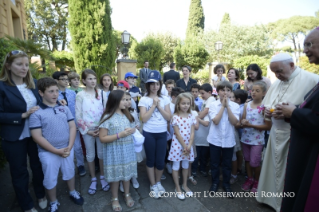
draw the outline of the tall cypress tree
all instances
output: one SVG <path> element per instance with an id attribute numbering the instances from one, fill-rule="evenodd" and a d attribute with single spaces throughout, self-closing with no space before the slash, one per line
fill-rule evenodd
<path id="1" fill-rule="evenodd" d="M 231 22 L 231 21 L 229 13 L 225 13 L 221 22 L 221 25 L 226 24 L 230 24 Z"/>
<path id="2" fill-rule="evenodd" d="M 204 30 L 204 24 L 205 18 L 202 5 L 201 0 L 191 0 L 191 2 L 189 10 L 188 24 L 187 28 L 186 37 L 188 37 L 192 35 L 197 36 L 199 32 Z"/>
<path id="3" fill-rule="evenodd" d="M 69 0 L 69 11 L 70 15 L 69 20 L 69 29 L 72 37 L 71 44 L 74 54 L 75 69 L 80 73 L 84 68 L 91 68 L 96 71 L 98 76 L 101 76 L 103 73 L 108 72 L 115 66 L 116 48 L 115 36 L 113 34 L 113 30 L 111 20 L 111 10 L 109 0 Z"/>

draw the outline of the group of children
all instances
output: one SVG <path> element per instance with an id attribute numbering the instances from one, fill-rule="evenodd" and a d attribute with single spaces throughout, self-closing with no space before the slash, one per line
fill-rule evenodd
<path id="1" fill-rule="evenodd" d="M 43 78 L 38 81 L 38 88 L 43 100 L 39 110 L 30 116 L 30 129 L 35 142 L 39 144 L 39 156 L 42 164 L 45 177 L 44 184 L 48 191 L 50 203 L 50 211 L 57 211 L 59 203 L 56 198 L 57 171 L 61 168 L 64 180 L 68 181 L 70 196 L 77 204 L 83 204 L 83 199 L 78 192 L 74 190 L 74 171 L 73 154 L 75 154 L 79 175 L 85 175 L 84 163 L 80 135 L 83 138 L 91 181 L 88 193 L 94 195 L 97 189 L 97 181 L 94 161 L 97 150 L 100 168 L 100 182 L 103 190 L 108 191 L 111 187 L 112 197 L 112 207 L 114 211 L 122 211 L 118 196 L 118 189 L 124 192 L 125 202 L 128 207 L 134 207 L 134 202 L 129 192 L 130 180 L 134 188 L 138 188 L 139 184 L 137 180 L 137 162 L 143 161 L 142 152 L 135 152 L 133 135 L 141 126 L 139 120 L 143 122 L 144 149 L 146 156 L 146 167 L 151 189 L 154 198 L 158 198 L 166 191 L 161 184 L 165 163 L 168 170 L 172 172 L 176 192 L 179 200 L 194 195 L 187 185 L 188 178 L 195 186 L 197 182 L 195 178 L 199 162 L 201 175 L 207 176 L 206 166 L 209 158 L 212 178 L 212 185 L 209 191 L 217 191 L 219 182 L 219 166 L 222 161 L 223 189 L 227 192 L 231 192 L 230 184 L 236 182 L 238 169 L 240 170 L 242 161 L 241 148 L 243 152 L 248 178 L 242 187 L 243 190 L 256 192 L 260 170 L 261 155 L 263 144 L 263 130 L 270 129 L 270 123 L 263 119 L 263 113 L 264 107 L 260 104 L 266 91 L 266 85 L 261 82 L 255 83 L 252 91 L 253 101 L 246 104 L 247 94 L 244 90 L 232 90 L 232 85 L 227 81 L 222 81 L 217 84 L 216 91 L 207 83 L 202 85 L 192 84 L 191 93 L 183 92 L 182 88 L 175 88 L 175 82 L 168 79 L 165 85 L 168 95 L 163 94 L 163 86 L 160 73 L 156 71 L 150 71 L 146 85 L 146 93 L 138 102 L 139 90 L 134 84 L 137 76 L 130 72 L 125 75 L 125 79 L 117 82 L 117 90 L 113 90 L 114 86 L 111 76 L 107 74 L 101 75 L 99 88 L 96 75 L 93 70 L 87 69 L 82 72 L 81 81 L 86 87 L 82 90 L 79 86 L 80 76 L 73 72 L 69 73 L 57 72 L 53 74 L 53 78 Z M 182 168 L 183 185 L 179 186 L 180 164 Z M 57 101 L 62 99 L 66 102 L 64 106 Z M 70 82 L 70 89 L 66 88 Z"/>

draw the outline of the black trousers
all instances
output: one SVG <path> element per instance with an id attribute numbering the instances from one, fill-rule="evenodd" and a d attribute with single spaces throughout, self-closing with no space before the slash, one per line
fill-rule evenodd
<path id="1" fill-rule="evenodd" d="M 2 140 L 2 148 L 5 154 L 7 160 L 9 164 L 12 181 L 13 186 L 15 191 L 18 202 L 23 211 L 33 209 L 34 205 L 33 201 L 29 192 L 29 174 L 27 168 L 27 156 L 29 156 L 29 161 L 32 172 L 33 178 L 32 180 L 35 193 L 38 199 L 44 198 L 45 194 L 45 189 L 43 185 L 43 181 L 44 177 L 41 164 L 38 155 L 38 150 L 36 144 L 31 137 L 20 140 L 14 142 Z"/>

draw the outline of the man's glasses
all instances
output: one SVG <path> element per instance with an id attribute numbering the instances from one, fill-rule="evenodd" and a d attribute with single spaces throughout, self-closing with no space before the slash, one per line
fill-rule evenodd
<path id="1" fill-rule="evenodd" d="M 64 81 L 68 81 L 68 79 L 64 78 L 58 80 Z"/>
<path id="2" fill-rule="evenodd" d="M 311 42 L 307 42 L 305 43 L 304 44 L 304 49 L 310 49 L 312 47 L 313 43 Z"/>

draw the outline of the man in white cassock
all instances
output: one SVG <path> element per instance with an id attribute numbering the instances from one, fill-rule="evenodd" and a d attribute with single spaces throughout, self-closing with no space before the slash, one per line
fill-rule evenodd
<path id="1" fill-rule="evenodd" d="M 283 53 L 279 53 L 272 58 L 270 62 L 270 68 L 275 74 L 278 79 L 272 84 L 263 100 L 262 104 L 266 107 L 265 112 L 265 119 L 271 119 L 272 125 L 267 147 L 265 153 L 258 185 L 258 194 L 257 201 L 269 205 L 277 211 L 280 211 L 282 199 L 281 197 L 275 197 L 276 194 L 280 195 L 283 190 L 289 144 L 290 134 L 290 124 L 285 121 L 283 114 L 276 109 L 276 105 L 288 102 L 298 105 L 304 101 L 304 97 L 310 89 L 311 89 L 319 82 L 319 76 L 315 74 L 306 71 L 294 65 L 293 59 L 289 54 Z M 270 193 L 266 193 L 269 192 L 274 196 L 270 197 Z M 271 108 L 275 111 L 270 110 Z"/>

